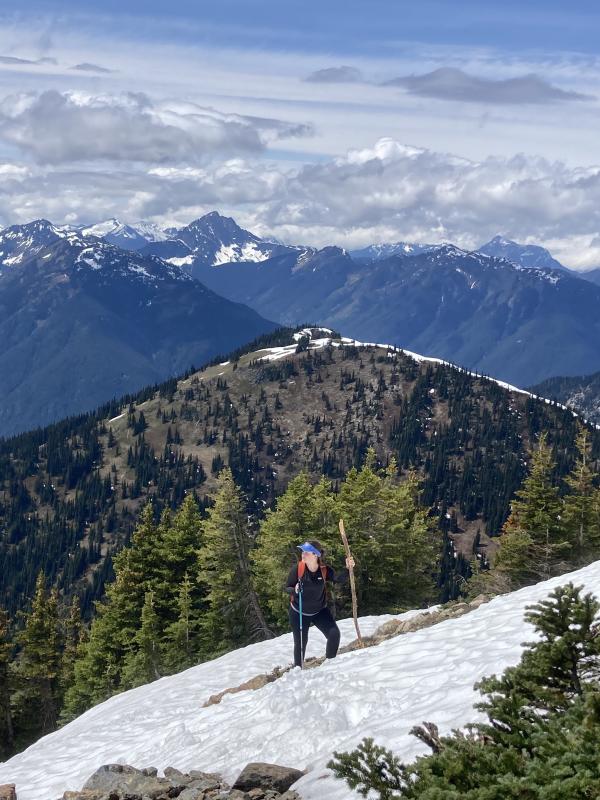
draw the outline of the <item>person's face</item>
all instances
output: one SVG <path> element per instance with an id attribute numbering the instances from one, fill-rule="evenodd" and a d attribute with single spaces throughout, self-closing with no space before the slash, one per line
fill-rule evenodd
<path id="1" fill-rule="evenodd" d="M 302 551 L 302 559 L 306 565 L 311 571 L 315 571 L 318 567 L 318 557 L 314 553 L 307 551 Z"/>

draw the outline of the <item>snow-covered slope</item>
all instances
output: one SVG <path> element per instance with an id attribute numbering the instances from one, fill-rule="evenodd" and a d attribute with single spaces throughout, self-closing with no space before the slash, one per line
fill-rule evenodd
<path id="1" fill-rule="evenodd" d="M 132 225 L 124 223 L 115 218 L 110 219 L 90 226 L 80 226 L 78 229 L 84 237 L 92 236 L 104 239 L 110 243 L 126 250 L 138 250 L 151 242 L 163 241 L 167 239 L 167 234 L 151 223 L 143 221 Z"/>
<path id="2" fill-rule="evenodd" d="M 65 789 L 78 788 L 100 764 L 113 762 L 217 771 L 231 781 L 249 760 L 267 761 L 309 770 L 294 787 L 305 800 L 347 800 L 357 796 L 325 768 L 333 750 L 350 750 L 365 736 L 371 736 L 409 761 L 426 747 L 408 733 L 413 725 L 427 720 L 438 724 L 442 734 L 477 718 L 472 704 L 480 697 L 471 687 L 484 676 L 499 672 L 519 660 L 523 642 L 533 639 L 533 630 L 523 622 L 524 607 L 545 597 L 555 587 L 571 580 L 600 596 L 600 561 L 578 571 L 497 598 L 466 615 L 423 630 L 390 639 L 373 648 L 347 653 L 311 671 L 293 670 L 262 689 L 226 696 L 220 704 L 205 708 L 201 705 L 211 694 L 290 661 L 292 645 L 290 633 L 272 641 L 254 644 L 179 674 L 114 697 L 0 766 L 0 782 L 16 782 L 19 800 L 55 800 Z M 321 635 L 312 628 L 307 654 L 321 654 L 325 643 Z M 390 617 L 371 617 L 360 620 L 365 635 Z M 340 622 L 343 643 L 355 637 L 351 620 Z"/>

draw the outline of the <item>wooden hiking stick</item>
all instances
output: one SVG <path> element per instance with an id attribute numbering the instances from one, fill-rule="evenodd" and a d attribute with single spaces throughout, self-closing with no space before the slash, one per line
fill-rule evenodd
<path id="1" fill-rule="evenodd" d="M 364 647 L 357 620 L 357 602 L 353 567 L 348 565 L 351 589 L 352 601 L 353 616 L 359 647 Z M 352 559 L 352 557 L 345 530 L 343 520 L 339 519 L 339 528 L 346 554 L 347 559 Z"/>

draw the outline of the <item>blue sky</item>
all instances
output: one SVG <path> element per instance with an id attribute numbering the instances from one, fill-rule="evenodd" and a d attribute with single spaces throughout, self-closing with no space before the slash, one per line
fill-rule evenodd
<path id="1" fill-rule="evenodd" d="M 470 248 L 499 233 L 522 241 L 541 242 L 572 267 L 589 268 L 600 264 L 600 99 L 600 12 L 594 3 L 510 2 L 324 2 L 156 2 L 27 2 L 4 0 L 0 14 L 0 225 L 45 216 L 59 222 L 91 222 L 112 215 L 131 221 L 144 217 L 165 225 L 181 224 L 216 207 L 258 232 L 294 242 L 359 246 L 382 240 L 451 241 Z"/>
<path id="2" fill-rule="evenodd" d="M 99 14 L 99 3 L 74 0 L 67 2 L 27 2 L 24 15 L 38 13 L 75 15 L 81 20 L 85 18 L 112 17 L 115 28 L 133 18 L 143 23 L 153 20 L 161 21 L 163 33 L 185 41 L 196 37 L 198 28 L 203 29 L 212 40 L 250 46 L 323 51 L 344 54 L 350 51 L 370 55 L 394 50 L 396 40 L 500 48 L 510 51 L 521 49 L 562 50 L 597 53 L 600 10 L 595 2 L 566 3 L 562 0 L 533 1 L 526 3 L 507 0 L 501 2 L 450 2 L 446 0 L 422 0 L 418 3 L 389 0 L 327 0 L 323 2 L 288 0 L 276 2 L 272 0 L 221 0 L 217 3 L 191 1 L 166 4 L 159 0 L 120 2 L 116 0 L 103 0 Z M 5 0 L 3 7 L 6 12 L 23 13 L 23 3 Z M 177 26 L 177 22 L 193 22 L 193 29 L 189 31 Z M 146 30 L 146 35 L 158 35 L 158 31 Z"/>

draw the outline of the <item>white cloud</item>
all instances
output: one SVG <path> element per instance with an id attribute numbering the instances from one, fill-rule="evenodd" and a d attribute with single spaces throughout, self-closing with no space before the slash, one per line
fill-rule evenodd
<path id="1" fill-rule="evenodd" d="M 7 97 L 0 104 L 0 139 L 17 147 L 40 163 L 62 163 L 95 160 L 129 161 L 159 163 L 200 162 L 216 154 L 260 152 L 270 142 L 290 136 L 304 136 L 311 132 L 310 126 L 273 119 L 227 114 L 191 103 L 169 102 L 154 103 L 146 94 L 129 92 L 117 96 L 106 94 L 95 95 L 83 92 L 47 90 L 41 93 L 22 93 Z"/>
<path id="2" fill-rule="evenodd" d="M 335 242 L 352 248 L 373 242 L 401 240 L 421 242 L 451 241 L 466 248 L 475 248 L 499 232 L 519 241 L 545 244 L 570 267 L 585 268 L 600 264 L 597 240 L 592 242 L 600 228 L 600 167 L 571 169 L 560 163 L 521 155 L 509 159 L 495 158 L 473 161 L 451 155 L 405 146 L 391 139 L 381 139 L 373 147 L 350 152 L 346 157 L 304 167 L 287 180 L 280 196 L 264 203 L 253 216 L 279 238 L 322 245 Z"/>

